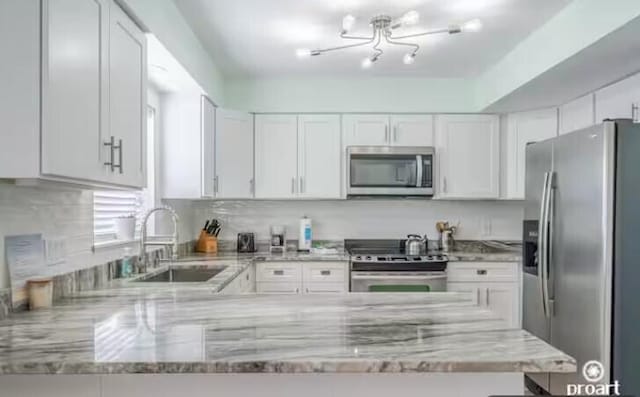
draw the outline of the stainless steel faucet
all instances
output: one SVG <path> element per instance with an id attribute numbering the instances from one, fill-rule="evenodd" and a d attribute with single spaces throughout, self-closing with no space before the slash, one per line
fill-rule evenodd
<path id="1" fill-rule="evenodd" d="M 140 251 L 140 258 L 146 270 L 148 259 L 145 254 L 146 248 L 148 246 L 172 246 L 172 260 L 177 260 L 178 256 L 178 230 L 179 216 L 170 206 L 164 206 L 151 209 L 145 216 L 142 225 Z M 150 216 L 154 213 L 160 211 L 168 211 L 172 217 L 174 230 L 172 236 L 154 236 L 159 238 L 163 237 L 166 238 L 170 238 L 170 240 L 157 240 L 147 241 L 147 223 Z"/>

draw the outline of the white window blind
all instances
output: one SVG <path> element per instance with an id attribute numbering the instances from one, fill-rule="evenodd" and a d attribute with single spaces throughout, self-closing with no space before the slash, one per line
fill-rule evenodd
<path id="1" fill-rule="evenodd" d="M 93 199 L 94 237 L 94 242 L 98 243 L 116 240 L 116 233 L 114 224 L 114 220 L 119 217 L 134 215 L 136 219 L 136 237 L 139 236 L 141 225 L 141 219 L 145 211 L 143 199 L 143 192 L 117 191 L 95 191 Z"/>

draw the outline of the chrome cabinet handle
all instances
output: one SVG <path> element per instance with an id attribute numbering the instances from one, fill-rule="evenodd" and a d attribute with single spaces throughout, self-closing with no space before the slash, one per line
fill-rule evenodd
<path id="1" fill-rule="evenodd" d="M 217 174 L 214 178 L 214 193 L 216 193 L 217 194 L 219 190 L 219 178 Z"/>
<path id="2" fill-rule="evenodd" d="M 486 298 L 485 296 L 486 300 L 486 306 L 489 306 L 490 305 L 489 298 L 490 300 L 489 295 L 489 288 L 486 288 Z"/>
<path id="3" fill-rule="evenodd" d="M 109 161 L 104 163 L 105 166 L 109 166 L 112 173 L 115 169 L 114 159 L 115 145 L 115 137 L 111 136 L 109 141 L 108 142 L 104 142 L 104 146 L 108 146 L 110 150 L 110 157 Z"/>
<path id="4" fill-rule="evenodd" d="M 446 177 L 443 177 L 443 192 L 446 193 L 447 193 L 447 181 Z"/>
<path id="5" fill-rule="evenodd" d="M 305 188 L 304 177 L 300 176 L 299 179 L 300 190 L 298 191 L 301 193 L 305 193 Z"/>
<path id="6" fill-rule="evenodd" d="M 122 174 L 123 172 L 123 140 L 121 139 L 119 139 L 119 144 L 114 148 L 117 149 L 118 149 L 119 155 L 119 164 L 115 166 L 115 167 L 119 169 L 119 173 Z"/>
<path id="7" fill-rule="evenodd" d="M 280 276 L 284 275 L 284 271 L 282 270 L 274 270 L 273 273 L 273 275 Z"/>
<path id="8" fill-rule="evenodd" d="M 398 131 L 398 127 L 396 126 L 394 126 L 393 141 L 396 142 L 397 142 Z"/>
<path id="9" fill-rule="evenodd" d="M 331 271 L 329 270 L 322 270 L 321 273 L 322 276 L 327 276 L 331 275 Z"/>
<path id="10" fill-rule="evenodd" d="M 300 292 L 299 288 L 296 288 L 295 292 L 298 293 Z"/>
<path id="11" fill-rule="evenodd" d="M 476 289 L 477 295 L 477 304 L 480 305 L 480 288 L 478 288 Z"/>
<path id="12" fill-rule="evenodd" d="M 385 142 L 388 142 L 389 141 L 388 126 L 385 125 Z"/>
<path id="13" fill-rule="evenodd" d="M 296 179 L 294 176 L 291 181 L 291 193 L 293 194 L 295 193 Z"/>
<path id="14" fill-rule="evenodd" d="M 477 271 L 476 269 L 476 274 L 479 275 L 487 275 L 487 270 L 483 269 L 478 269 Z"/>
<path id="15" fill-rule="evenodd" d="M 310 292 L 308 287 L 307 289 L 306 287 L 306 293 L 309 293 Z"/>
<path id="16" fill-rule="evenodd" d="M 255 194 L 255 181 L 252 177 L 249 182 L 250 186 L 250 194 Z"/>
<path id="17" fill-rule="evenodd" d="M 640 107 L 637 103 L 632 103 L 632 122 L 635 123 L 640 123 L 640 118 L 638 115 Z"/>

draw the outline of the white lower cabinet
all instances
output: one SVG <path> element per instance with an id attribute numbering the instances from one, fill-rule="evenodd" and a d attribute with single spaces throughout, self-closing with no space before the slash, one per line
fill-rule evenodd
<path id="1" fill-rule="evenodd" d="M 482 307 L 485 307 L 497 314 L 503 319 L 508 327 L 517 328 L 521 327 L 521 309 L 519 263 L 509 262 L 449 262 L 447 272 L 447 291 L 468 293 L 475 303 Z"/>
<path id="2" fill-rule="evenodd" d="M 222 289 L 219 293 L 223 295 L 228 295 L 250 293 L 255 292 L 256 281 L 255 280 L 255 268 L 252 264 L 244 270 L 226 286 Z"/>
<path id="3" fill-rule="evenodd" d="M 256 263 L 256 293 L 292 294 L 333 293 L 343 293 L 348 292 L 348 262 L 308 262 L 262 262 Z"/>

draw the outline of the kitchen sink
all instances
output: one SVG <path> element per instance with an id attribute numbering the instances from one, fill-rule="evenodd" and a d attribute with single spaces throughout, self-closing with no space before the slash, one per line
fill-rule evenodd
<path id="1" fill-rule="evenodd" d="M 207 281 L 215 276 L 225 269 L 225 267 L 217 267 L 213 268 L 170 268 L 163 271 L 136 279 L 137 282 L 203 282 Z"/>

